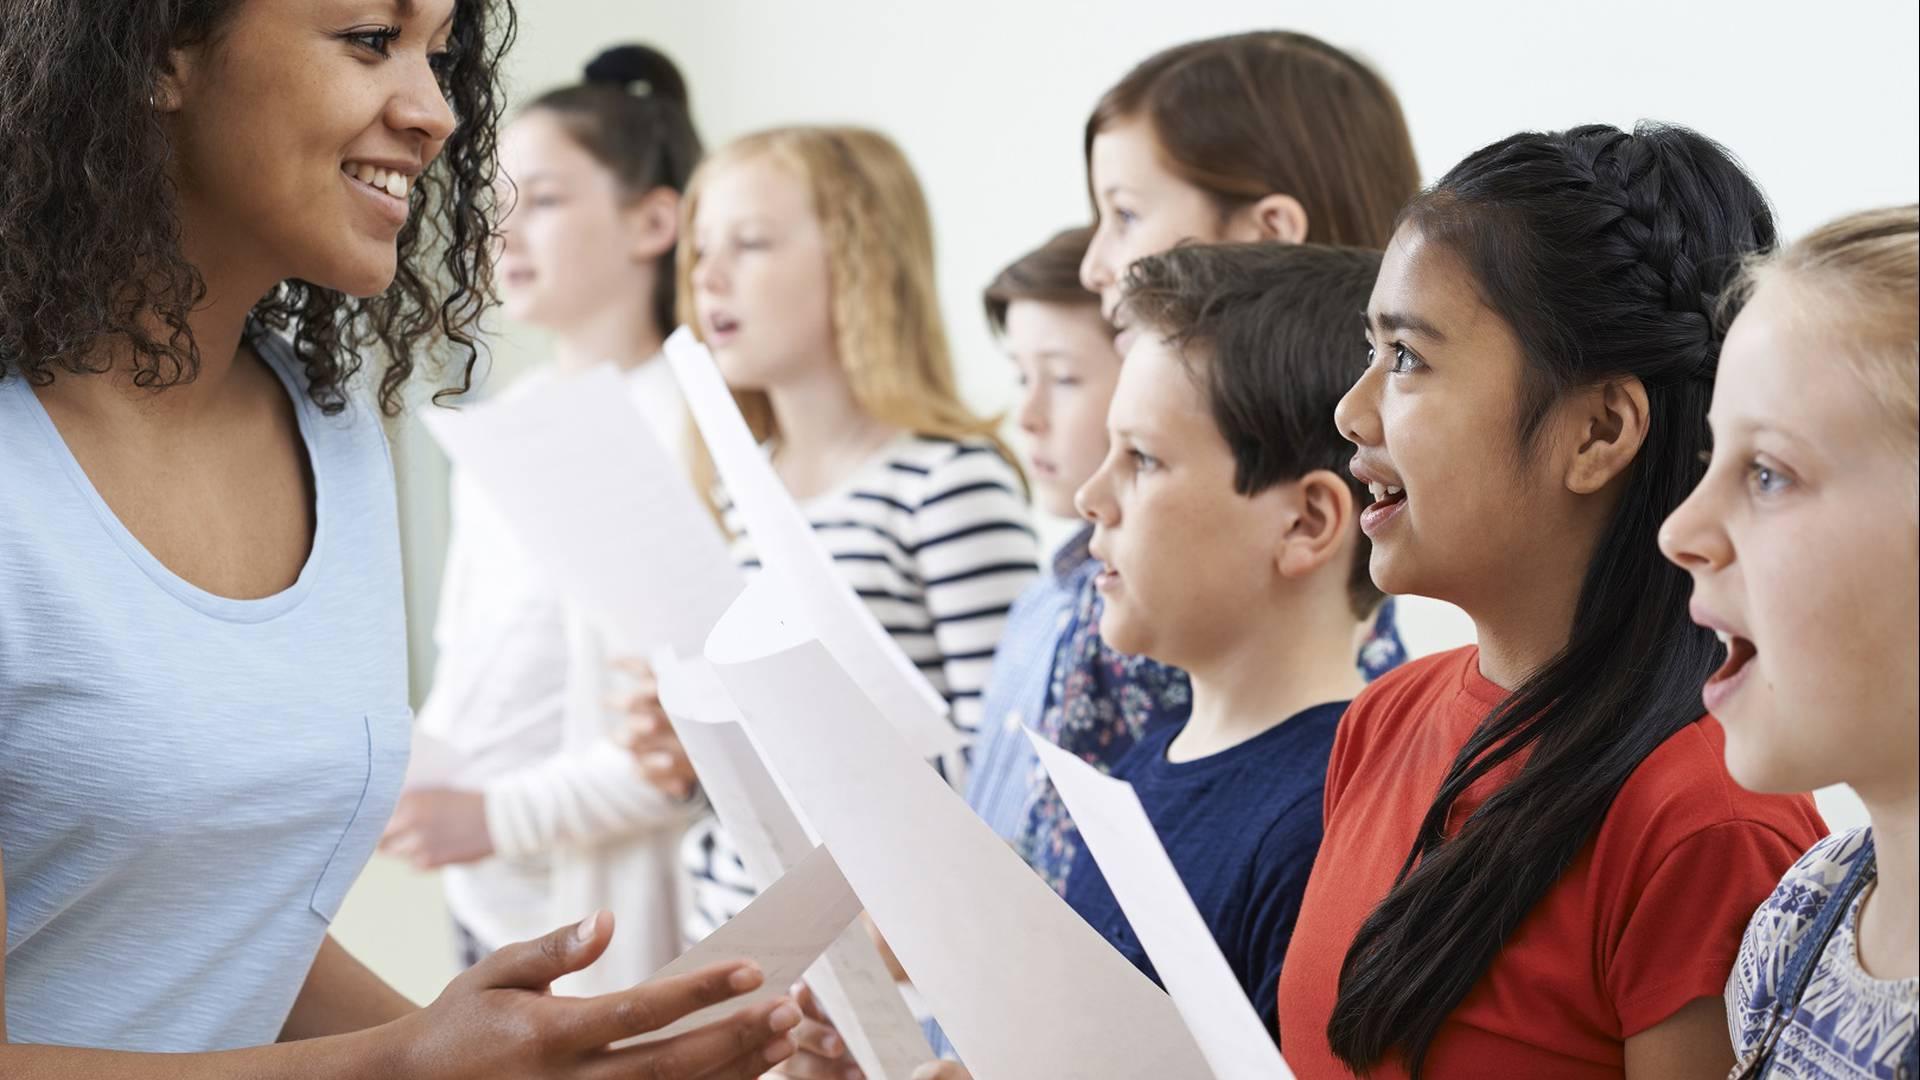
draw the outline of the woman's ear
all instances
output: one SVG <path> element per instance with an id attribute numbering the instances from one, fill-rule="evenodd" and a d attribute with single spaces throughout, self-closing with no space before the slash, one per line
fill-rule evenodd
<path id="1" fill-rule="evenodd" d="M 1235 214 L 1227 229 L 1225 239 L 1236 242 L 1256 242 L 1294 244 L 1305 242 L 1308 234 L 1309 220 L 1304 206 L 1292 196 L 1277 193 L 1265 196 Z"/>
<path id="2" fill-rule="evenodd" d="M 636 262 L 651 263 L 673 249 L 678 237 L 681 196 L 678 191 L 663 185 L 654 188 L 628 204 L 622 212 L 628 227 L 630 253 Z"/>
<path id="3" fill-rule="evenodd" d="M 1607 381 L 1573 395 L 1568 406 L 1576 411 L 1571 418 L 1576 425 L 1575 451 L 1567 467 L 1565 483 L 1568 490 L 1579 495 L 1595 494 L 1628 470 L 1646 438 L 1650 416 L 1648 399 L 1644 384 L 1635 376 Z"/>
<path id="4" fill-rule="evenodd" d="M 1276 555 L 1276 566 L 1283 577 L 1298 579 L 1307 577 L 1340 556 L 1352 544 L 1356 514 L 1355 501 L 1347 482 L 1331 471 L 1322 469 L 1313 471 L 1283 487 L 1287 490 L 1286 507 L 1287 519 L 1280 534 Z"/>
<path id="5" fill-rule="evenodd" d="M 154 73 L 154 81 L 149 102 L 154 111 L 163 114 L 178 111 L 184 103 L 192 77 L 200 62 L 204 46 L 170 49 Z"/>

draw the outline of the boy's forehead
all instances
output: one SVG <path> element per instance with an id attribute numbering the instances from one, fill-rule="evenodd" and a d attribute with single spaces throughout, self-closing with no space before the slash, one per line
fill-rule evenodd
<path id="1" fill-rule="evenodd" d="M 1197 371 L 1190 370 L 1187 352 L 1169 343 L 1155 330 L 1142 330 L 1123 360 L 1112 409 L 1116 425 L 1123 416 L 1144 426 L 1158 416 L 1195 410 L 1202 403 Z"/>

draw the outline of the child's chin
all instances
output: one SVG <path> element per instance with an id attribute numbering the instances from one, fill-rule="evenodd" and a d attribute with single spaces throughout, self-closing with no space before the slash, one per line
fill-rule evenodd
<path id="1" fill-rule="evenodd" d="M 1733 726 L 1739 721 L 1717 716 L 1726 732 L 1726 763 L 1730 776 L 1742 787 L 1753 792 L 1783 794 L 1802 793 L 1826 786 L 1832 781 L 1812 774 L 1805 756 L 1794 752 L 1793 748 L 1774 745 L 1750 735 L 1744 735 Z"/>
<path id="2" fill-rule="evenodd" d="M 1109 598 L 1103 611 L 1099 629 L 1103 643 L 1118 652 L 1130 655 L 1143 654 L 1146 650 L 1146 642 L 1142 635 L 1135 633 L 1133 625 L 1115 601 Z"/>
<path id="3" fill-rule="evenodd" d="M 1435 592 L 1421 589 L 1405 552 L 1392 550 L 1376 542 L 1371 549 L 1369 559 L 1369 575 L 1376 588 L 1391 596 L 1409 595 L 1436 596 Z"/>

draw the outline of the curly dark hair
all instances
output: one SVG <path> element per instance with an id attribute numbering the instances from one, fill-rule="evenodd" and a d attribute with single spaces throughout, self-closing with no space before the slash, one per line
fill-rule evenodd
<path id="1" fill-rule="evenodd" d="M 0 1 L 0 176 L 0 380 L 17 371 L 36 385 L 50 384 L 58 371 L 84 375 L 105 369 L 95 352 L 104 339 L 124 339 L 134 351 L 135 385 L 157 389 L 192 381 L 201 361 L 187 316 L 205 298 L 205 280 L 182 253 L 176 197 L 167 173 L 171 148 L 150 99 L 169 49 L 214 39 L 240 0 L 89 0 L 85 3 Z M 411 193 L 415 211 L 397 238 L 398 270 L 392 286 L 377 296 L 361 300 L 299 280 L 284 281 L 255 307 L 250 328 L 290 331 L 315 403 L 328 413 L 340 412 L 366 349 L 376 345 L 388 360 L 379 380 L 379 403 L 387 416 L 399 413 L 403 387 L 421 357 L 443 342 L 465 352 L 459 386 L 441 389 L 435 398 L 469 390 L 480 353 L 473 334 L 493 295 L 489 248 L 493 235 L 496 132 L 504 106 L 497 69 L 517 30 L 512 0 L 458 0 L 441 75 L 442 90 L 460 123 Z"/>

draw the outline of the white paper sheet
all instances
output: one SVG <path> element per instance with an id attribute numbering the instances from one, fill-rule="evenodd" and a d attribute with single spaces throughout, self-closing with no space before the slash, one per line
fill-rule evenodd
<path id="1" fill-rule="evenodd" d="M 651 433 L 620 377 L 604 367 L 458 412 L 427 412 L 428 427 L 454 460 L 501 510 L 530 556 L 541 562 L 569 601 L 591 614 L 617 650 L 653 657 L 664 697 L 677 655 L 698 658 L 708 631 L 744 583 L 711 516 L 695 497 L 683 471 Z M 863 1067 L 876 1080 L 903 1079 L 932 1053 L 862 927 L 841 934 L 809 980 Z M 762 886 L 795 868 L 816 846 L 770 780 L 738 779 L 729 760 L 746 762 L 767 776 L 745 735 L 737 727 L 706 740 L 686 731 L 690 759 L 710 792 L 729 792 L 713 801 Z M 430 760 L 413 782 L 444 779 Z M 704 693 L 733 708 L 715 681 Z M 773 845 L 768 829 L 779 830 L 782 844 Z"/>
<path id="2" fill-rule="evenodd" d="M 716 628 L 707 654 L 762 753 L 821 837 L 974 1074 L 986 1080 L 1112 1080 L 1118 1076 L 1190 1080 L 1211 1075 L 1205 1059 L 1170 1000 L 1072 911 L 963 802 L 884 718 L 822 644 L 759 614 L 762 609 L 743 596 Z"/>
<path id="3" fill-rule="evenodd" d="M 760 556 L 763 570 L 788 596 L 791 615 L 806 622 L 888 720 L 898 727 L 923 758 L 958 751 L 965 739 L 949 721 L 947 705 L 834 569 L 831 557 L 753 439 L 709 351 L 683 326 L 667 339 L 664 350 L 723 483 Z"/>
<path id="4" fill-rule="evenodd" d="M 710 514 L 695 496 L 688 477 L 646 425 L 619 373 L 604 365 L 576 375 L 554 378 L 530 390 L 459 410 L 429 409 L 421 414 L 428 429 L 453 459 L 487 494 L 528 551 L 538 557 L 565 595 L 598 623 L 617 652 L 644 657 L 662 645 L 672 645 L 680 655 L 698 655 L 708 629 L 742 588 L 743 581 Z"/>
<path id="5" fill-rule="evenodd" d="M 642 1043 L 666 1039 L 723 1018 L 748 1005 L 785 995 L 811 964 L 857 919 L 861 905 L 824 846 L 814 850 L 731 920 L 650 977 L 654 980 L 695 971 L 720 962 L 750 960 L 758 964 L 766 977 L 761 987 L 740 997 L 698 1011 L 665 1028 L 633 1040 Z"/>
<path id="6" fill-rule="evenodd" d="M 1077 828 L 1139 940 L 1219 1080 L 1294 1080 L 1269 1032 L 1239 984 L 1165 850 L 1132 785 L 1098 771 L 1032 731 L 1025 733 L 1050 775 Z"/>
<path id="7" fill-rule="evenodd" d="M 664 708 L 752 880 L 763 886 L 788 872 L 809 854 L 816 842 L 777 786 L 746 731 L 737 722 L 740 715 L 704 658 L 684 662 L 663 654 L 654 659 Z M 855 920 L 806 974 L 805 978 L 869 1080 L 908 1080 L 915 1068 L 934 1058 L 923 1032 L 862 924 Z"/>

